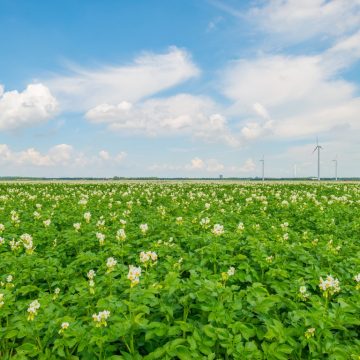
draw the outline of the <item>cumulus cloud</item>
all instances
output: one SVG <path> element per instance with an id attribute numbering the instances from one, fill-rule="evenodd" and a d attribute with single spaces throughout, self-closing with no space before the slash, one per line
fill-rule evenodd
<path id="1" fill-rule="evenodd" d="M 213 176 L 219 172 L 223 172 L 227 175 L 232 176 L 242 176 L 251 174 L 256 168 L 254 161 L 250 158 L 245 161 L 242 165 L 225 165 L 220 161 L 216 159 L 212 158 L 207 159 L 203 159 L 196 157 L 191 159 L 189 163 L 183 164 L 154 164 L 148 167 L 148 170 L 157 172 L 162 171 L 168 171 L 175 172 L 181 175 L 182 174 L 186 173 L 190 176 L 205 174 L 209 174 L 209 176 Z"/>
<path id="2" fill-rule="evenodd" d="M 256 165 L 253 160 L 254 159 L 249 158 L 240 166 L 230 166 L 228 170 L 232 173 L 247 174 L 252 172 L 256 170 Z"/>
<path id="3" fill-rule="evenodd" d="M 44 81 L 58 98 L 63 109 L 74 111 L 87 111 L 102 104 L 118 104 L 121 109 L 125 109 L 129 103 L 135 102 L 181 83 L 191 78 L 198 76 L 200 72 L 198 68 L 193 62 L 189 53 L 176 47 L 171 47 L 167 52 L 158 54 L 149 52 L 141 55 L 128 65 L 110 66 L 93 69 L 86 69 L 73 66 L 70 70 L 70 75 L 56 75 Z"/>
<path id="4" fill-rule="evenodd" d="M 58 105 L 57 101 L 50 91 L 45 85 L 40 83 L 36 84 L 30 84 L 21 93 L 16 90 L 10 91 L 4 91 L 4 87 L 0 85 L 0 130 L 12 130 L 29 127 L 47 122 L 51 118 L 58 112 Z"/>
<path id="5" fill-rule="evenodd" d="M 189 165 L 188 166 L 189 169 L 201 169 L 205 168 L 205 162 L 201 159 L 197 157 L 191 160 L 191 164 Z"/>
<path id="6" fill-rule="evenodd" d="M 216 172 L 220 171 L 224 169 L 224 165 L 216 159 L 211 159 L 203 160 L 197 157 L 196 157 L 191 160 L 190 164 L 185 165 L 184 168 L 186 170 L 204 170 L 207 172 Z"/>
<path id="7" fill-rule="evenodd" d="M 97 156 L 87 155 L 80 151 L 77 151 L 73 146 L 66 144 L 60 144 L 52 147 L 46 152 L 41 152 L 34 148 L 30 148 L 19 151 L 14 151 L 6 144 L 0 144 L 0 163 L 15 166 L 54 167 L 58 167 L 58 166 L 75 168 L 79 167 L 85 167 L 91 165 L 100 165 L 106 162 L 120 162 L 125 159 L 127 154 L 125 152 L 121 152 L 113 156 L 109 154 L 106 150 L 101 150 Z"/>
<path id="8" fill-rule="evenodd" d="M 9 163 L 13 165 L 21 165 L 48 166 L 67 165 L 71 161 L 74 150 L 71 145 L 64 144 L 60 144 L 53 147 L 49 149 L 48 153 L 42 153 L 34 148 L 30 148 L 17 152 L 10 149 L 8 145 L 4 144 L 0 144 L 0 158 L 3 163 Z"/>
<path id="9" fill-rule="evenodd" d="M 353 130 L 359 130 L 360 126 L 358 118 L 360 99 L 356 96 L 357 90 L 356 85 L 341 78 L 340 72 L 350 64 L 349 57 L 354 61 L 360 58 L 360 40 L 357 35 L 355 39 L 343 39 L 327 50 L 317 55 L 307 56 L 266 55 L 255 59 L 242 59 L 231 63 L 224 72 L 223 83 L 223 93 L 234 102 L 228 111 L 229 114 L 239 116 L 243 119 L 240 126 L 242 135 L 248 139 L 253 139 L 271 134 L 276 138 L 289 138 L 304 137 L 321 133 L 335 131 L 340 127 L 346 127 Z"/>
<path id="10" fill-rule="evenodd" d="M 194 157 L 189 163 L 181 165 L 182 164 L 154 164 L 149 166 L 147 170 L 154 171 L 176 171 L 180 173 L 187 172 L 191 174 L 196 173 L 200 173 L 204 172 L 209 173 L 213 173 L 221 171 L 225 169 L 224 165 L 216 159 L 210 158 L 212 159 L 206 159 L 204 160 L 198 157 Z"/>
<path id="11" fill-rule="evenodd" d="M 228 126 L 226 118 L 222 115 L 216 112 L 219 108 L 211 99 L 201 96 L 195 96 L 187 94 L 180 94 L 165 98 L 155 98 L 133 104 L 124 101 L 114 105 L 108 104 L 101 104 L 91 109 L 86 113 L 86 117 L 90 122 L 100 124 L 105 124 L 110 130 L 114 131 L 143 134 L 150 136 L 169 136 L 190 135 L 211 142 L 223 142 L 235 147 L 239 143 L 239 139 L 231 131 Z"/>

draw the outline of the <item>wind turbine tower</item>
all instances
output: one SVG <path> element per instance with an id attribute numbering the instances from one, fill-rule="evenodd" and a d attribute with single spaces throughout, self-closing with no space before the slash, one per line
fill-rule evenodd
<path id="1" fill-rule="evenodd" d="M 335 164 L 335 179 L 337 182 L 338 178 L 338 164 L 337 155 L 336 158 L 333 160 L 332 160 Z"/>
<path id="2" fill-rule="evenodd" d="M 297 178 L 297 164 L 294 164 L 293 171 L 294 169 L 294 178 Z"/>
<path id="3" fill-rule="evenodd" d="M 265 179 L 264 174 L 264 154 L 262 158 L 263 159 L 258 160 L 262 163 L 262 181 L 264 182 Z"/>
<path id="4" fill-rule="evenodd" d="M 320 181 L 320 150 L 324 148 L 318 144 L 318 137 L 316 140 L 316 146 L 314 150 L 313 149 L 313 154 L 316 150 L 317 152 L 318 159 L 317 170 L 317 180 Z"/>

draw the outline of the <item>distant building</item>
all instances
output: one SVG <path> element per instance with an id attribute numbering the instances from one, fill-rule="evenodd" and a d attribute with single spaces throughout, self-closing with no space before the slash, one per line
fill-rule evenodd
<path id="1" fill-rule="evenodd" d="M 221 180 L 223 179 L 223 175 L 221 173 L 219 176 L 220 181 Z"/>

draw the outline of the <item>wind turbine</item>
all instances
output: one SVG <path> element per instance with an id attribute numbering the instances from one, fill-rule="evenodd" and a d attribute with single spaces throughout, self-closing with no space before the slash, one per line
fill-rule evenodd
<path id="1" fill-rule="evenodd" d="M 335 179 L 337 182 L 338 178 L 338 174 L 337 176 L 338 169 L 338 165 L 337 154 L 334 160 L 332 160 L 335 164 Z"/>
<path id="2" fill-rule="evenodd" d="M 317 180 L 320 181 L 320 150 L 324 148 L 318 144 L 318 136 L 316 139 L 316 146 L 314 150 L 313 149 L 313 154 L 316 150 L 317 151 L 318 157 L 317 174 Z"/>
<path id="3" fill-rule="evenodd" d="M 262 158 L 263 159 L 258 160 L 262 163 L 262 180 L 264 183 L 265 178 L 264 177 L 264 154 Z"/>

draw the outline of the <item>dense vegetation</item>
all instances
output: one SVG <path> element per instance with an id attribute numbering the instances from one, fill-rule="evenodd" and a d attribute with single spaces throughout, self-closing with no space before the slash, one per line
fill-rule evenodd
<path id="1" fill-rule="evenodd" d="M 197 359 L 360 359 L 360 186 L 349 184 L 271 184 L 267 185 L 185 184 L 25 184 L 0 184 L 0 359 L 7 359 Z"/>

